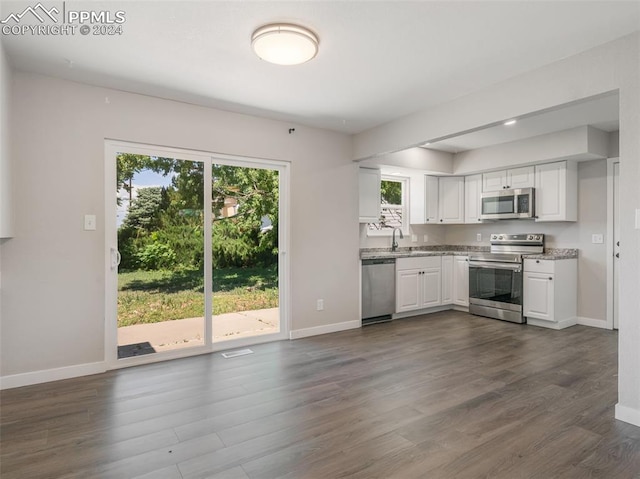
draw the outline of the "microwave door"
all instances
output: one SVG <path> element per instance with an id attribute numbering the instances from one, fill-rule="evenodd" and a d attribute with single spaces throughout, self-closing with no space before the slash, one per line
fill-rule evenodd
<path id="1" fill-rule="evenodd" d="M 511 216 L 515 213 L 515 200 L 514 196 L 492 196 L 488 197 L 482 198 L 482 217 L 489 219 L 496 219 L 505 218 Z"/>

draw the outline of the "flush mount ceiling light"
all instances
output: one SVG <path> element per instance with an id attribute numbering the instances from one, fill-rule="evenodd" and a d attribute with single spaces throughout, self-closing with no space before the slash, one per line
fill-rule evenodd
<path id="1" fill-rule="evenodd" d="M 307 29 L 298 25 L 281 23 L 265 25 L 255 30 L 252 36 L 252 46 L 257 56 L 266 61 L 280 65 L 296 65 L 304 63 L 315 57 L 318 51 L 318 38 L 314 33 Z"/>

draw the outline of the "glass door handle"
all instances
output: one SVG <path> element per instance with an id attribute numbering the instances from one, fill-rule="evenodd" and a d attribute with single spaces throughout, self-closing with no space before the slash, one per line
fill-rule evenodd
<path id="1" fill-rule="evenodd" d="M 121 261 L 121 255 L 117 249 L 116 248 L 112 248 L 110 249 L 111 257 L 111 269 L 114 270 L 118 267 Z"/>

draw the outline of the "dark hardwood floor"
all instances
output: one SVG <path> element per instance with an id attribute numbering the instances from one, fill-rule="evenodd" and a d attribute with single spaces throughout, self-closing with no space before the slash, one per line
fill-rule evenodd
<path id="1" fill-rule="evenodd" d="M 224 479 L 257 478 L 399 478 L 510 478 L 640 478 L 640 428 L 614 420 L 614 406 L 617 401 L 617 333 L 579 326 L 557 331 L 502 322 L 450 311 L 419 318 L 369 326 L 362 329 L 252 347 L 256 354 L 227 359 L 215 354 L 109 372 L 104 374 L 4 391 L 1 395 L 1 479 L 70 478 L 207 478 Z"/>

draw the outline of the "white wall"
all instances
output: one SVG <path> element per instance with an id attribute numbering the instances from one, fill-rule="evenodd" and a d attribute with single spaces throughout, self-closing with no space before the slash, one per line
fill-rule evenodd
<path id="1" fill-rule="evenodd" d="M 12 74 L 3 46 L 0 44 L 0 238 L 4 238 L 11 237 L 13 233 L 13 227 L 11 210 L 10 206 L 11 202 L 11 190 L 12 192 L 10 161 L 10 121 L 11 114 L 10 104 L 11 100 Z"/>
<path id="2" fill-rule="evenodd" d="M 359 320 L 358 261 L 357 203 L 357 166 L 351 162 L 351 139 L 345 135 L 317 129 L 69 82 L 15 71 L 13 124 L 15 237 L 0 246 L 4 300 L 2 305 L 1 340 L 2 359 L 0 373 L 4 376 L 100 362 L 104 360 L 104 271 L 105 255 L 104 220 L 104 189 L 104 142 L 106 138 L 231 154 L 291 161 L 291 274 L 292 328 L 296 330 Z M 98 214 L 98 231 L 83 231 L 83 214 Z M 325 311 L 315 311 L 316 298 L 324 298 Z M 293 125 L 296 133 L 287 133 Z"/>
<path id="3" fill-rule="evenodd" d="M 619 355 L 619 402 L 616 408 L 616 417 L 640 425 L 640 350 L 640 287 L 640 229 L 634 228 L 635 210 L 640 208 L 640 139 L 638 135 L 640 127 L 640 32 L 628 36 L 497 84 L 491 87 L 430 109 L 424 110 L 354 136 L 354 153 L 356 160 L 417 145 L 431 138 L 444 137 L 490 124 L 608 92 L 618 90 L 620 97 L 620 125 L 619 148 L 620 157 L 621 233 Z"/>

